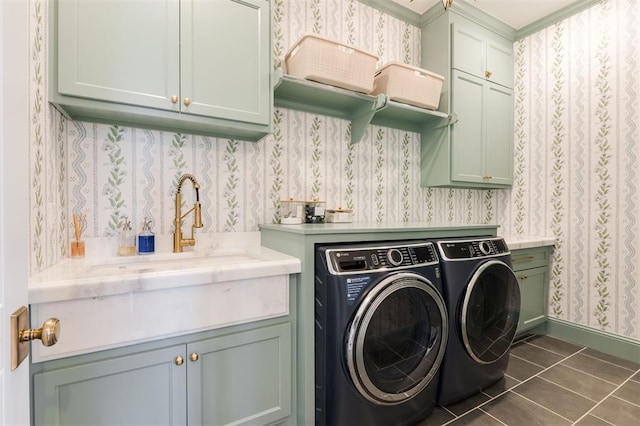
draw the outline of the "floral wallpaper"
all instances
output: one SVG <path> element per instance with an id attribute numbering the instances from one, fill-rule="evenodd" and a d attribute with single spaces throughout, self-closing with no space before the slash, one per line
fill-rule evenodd
<path id="1" fill-rule="evenodd" d="M 635 339 L 640 340 L 640 264 L 638 219 L 640 215 L 638 195 L 639 183 L 640 63 L 638 57 L 640 50 L 640 3 L 636 0 L 610 0 L 601 2 L 585 11 L 515 43 L 515 167 L 514 184 L 510 193 L 505 225 L 513 234 L 552 235 L 556 238 L 550 281 L 549 315 L 575 323 Z"/>
<path id="2" fill-rule="evenodd" d="M 499 224 L 504 234 L 556 236 L 551 273 L 549 315 L 640 341 L 640 302 L 638 238 L 638 170 L 639 66 L 636 52 L 640 51 L 638 0 L 609 0 L 515 43 L 515 148 L 514 187 L 509 190 L 476 190 L 421 188 L 419 184 L 420 135 L 371 125 L 360 143 L 350 145 L 350 122 L 335 118 L 279 108 L 273 110 L 274 132 L 258 143 L 66 120 L 47 101 L 47 1 L 30 1 L 30 176 L 31 270 L 33 274 L 66 258 L 71 213 L 87 213 L 89 238 L 113 236 L 125 216 L 138 226 L 144 217 L 152 218 L 156 234 L 173 233 L 173 198 L 179 176 L 192 172 L 199 180 L 205 232 L 257 231 L 259 223 L 277 223 L 280 199 L 317 197 L 330 207 L 354 208 L 355 221 L 422 221 L 434 224 L 484 223 Z M 381 63 L 393 60 L 420 66 L 420 29 L 353 0 L 272 0 L 274 68 L 279 66 L 290 46 L 308 31 L 341 40 L 379 55 Z M 186 188 L 184 203 L 189 204 L 190 191 Z"/>

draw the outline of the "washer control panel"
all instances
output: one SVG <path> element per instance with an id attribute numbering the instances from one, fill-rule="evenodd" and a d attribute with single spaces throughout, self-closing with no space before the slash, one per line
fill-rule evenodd
<path id="1" fill-rule="evenodd" d="M 439 241 L 437 242 L 442 257 L 446 260 L 460 260 L 498 256 L 511 253 L 510 252 L 503 238 L 486 238 L 488 239 Z"/>
<path id="2" fill-rule="evenodd" d="M 429 241 L 411 244 L 364 247 L 331 248 L 326 250 L 327 263 L 332 274 L 343 274 L 367 271 L 400 269 L 412 267 L 439 264 L 439 259 L 434 244 Z"/>

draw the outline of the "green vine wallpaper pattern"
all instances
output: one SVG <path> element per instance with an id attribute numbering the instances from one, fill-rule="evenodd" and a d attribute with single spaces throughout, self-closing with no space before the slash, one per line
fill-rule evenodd
<path id="1" fill-rule="evenodd" d="M 638 169 L 640 66 L 638 59 L 640 18 L 636 0 L 608 0 L 514 44 L 515 64 L 514 188 L 507 190 L 456 190 L 419 187 L 420 135 L 370 125 L 360 143 L 349 144 L 351 129 L 347 121 L 282 109 L 274 110 L 274 133 L 255 145 L 239 141 L 67 121 L 46 103 L 47 3 L 39 0 L 30 3 L 30 220 L 31 270 L 33 274 L 65 258 L 69 214 L 80 208 L 88 212 L 90 236 L 99 237 L 111 233 L 121 215 L 141 217 L 150 211 L 163 233 L 172 233 L 171 215 L 157 212 L 170 211 L 177 176 L 190 171 L 207 184 L 202 193 L 204 213 L 210 218 L 202 232 L 256 232 L 259 223 L 278 221 L 279 199 L 286 197 L 306 198 L 315 195 L 326 200 L 329 207 L 353 208 L 357 221 L 423 221 L 431 224 L 492 223 L 500 225 L 500 234 L 551 235 L 558 239 L 551 272 L 550 314 L 558 318 L 640 341 L 640 277 L 637 221 L 640 216 L 637 177 L 631 171 Z M 290 45 L 305 32 L 317 32 L 381 54 L 381 63 L 393 60 L 420 65 L 420 30 L 354 0 L 276 0 L 272 1 L 274 66 L 278 66 Z"/>

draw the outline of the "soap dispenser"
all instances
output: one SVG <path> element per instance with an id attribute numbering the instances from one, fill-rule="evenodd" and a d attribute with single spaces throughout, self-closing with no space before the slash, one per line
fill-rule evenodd
<path id="1" fill-rule="evenodd" d="M 151 229 L 152 225 L 152 220 L 145 217 L 142 223 L 142 229 L 138 237 L 138 254 L 150 254 L 154 253 L 155 249 L 155 238 L 154 234 Z"/>
<path id="2" fill-rule="evenodd" d="M 136 254 L 135 234 L 132 229 L 131 223 L 127 217 L 123 217 L 122 224 L 119 236 L 119 242 L 118 255 L 123 256 L 128 256 Z"/>

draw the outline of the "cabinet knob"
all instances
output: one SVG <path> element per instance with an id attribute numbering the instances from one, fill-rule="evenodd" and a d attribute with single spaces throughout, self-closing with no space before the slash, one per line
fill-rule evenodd
<path id="1" fill-rule="evenodd" d="M 488 180 L 492 179 L 492 176 L 490 175 L 485 175 L 484 174 L 483 179 Z"/>
<path id="2" fill-rule="evenodd" d="M 184 359 L 180 356 L 179 356 L 177 357 L 176 357 L 174 361 L 176 365 L 180 366 L 181 365 L 184 363 Z"/>
<path id="3" fill-rule="evenodd" d="M 486 78 L 491 78 L 492 76 L 492 72 L 487 70 L 486 69 L 485 74 Z"/>
<path id="4" fill-rule="evenodd" d="M 171 97 L 171 101 L 174 105 L 175 104 L 178 102 L 178 96 L 174 95 L 172 95 Z"/>
<path id="5" fill-rule="evenodd" d="M 520 275 L 518 278 L 521 280 L 526 280 L 528 277 L 528 275 Z"/>
<path id="6" fill-rule="evenodd" d="M 191 102 L 190 98 L 184 98 L 184 101 L 183 102 L 185 106 L 189 106 Z"/>
<path id="7" fill-rule="evenodd" d="M 190 355 L 190 357 L 191 361 L 196 362 L 194 361 L 198 361 L 199 357 L 199 354 L 195 352 Z"/>

